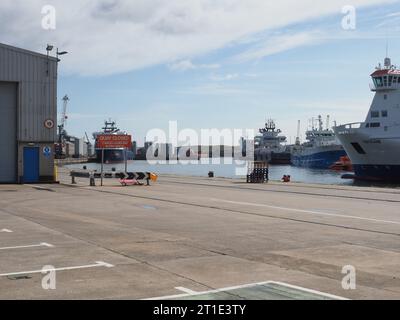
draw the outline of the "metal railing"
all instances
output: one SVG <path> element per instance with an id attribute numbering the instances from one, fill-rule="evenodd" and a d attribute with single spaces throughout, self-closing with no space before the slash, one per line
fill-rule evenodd
<path id="1" fill-rule="evenodd" d="M 346 124 L 338 126 L 337 126 L 334 128 L 336 133 L 339 134 L 346 134 L 351 133 L 361 128 L 362 128 L 365 123 L 366 122 L 355 122 L 353 123 Z"/>

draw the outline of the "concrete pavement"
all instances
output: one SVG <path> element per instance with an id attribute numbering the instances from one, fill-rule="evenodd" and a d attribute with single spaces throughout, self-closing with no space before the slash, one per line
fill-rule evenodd
<path id="1" fill-rule="evenodd" d="M 352 299 L 400 299 L 400 189 L 389 189 L 271 183 L 263 185 L 249 185 L 237 180 L 166 176 L 151 186 L 120 187 L 116 181 L 107 181 L 105 187 L 89 187 L 88 179 L 77 179 L 78 185 L 71 186 L 69 177 L 61 172 L 61 185 L 0 185 L 0 230 L 9 230 L 0 233 L 0 299 L 143 299 L 181 294 L 183 290 L 203 292 L 221 288 L 271 281 L 281 282 Z M 61 269 L 56 272 L 56 290 L 46 290 L 42 288 L 43 273 L 38 272 L 47 264 Z M 344 290 L 341 284 L 343 277 L 342 268 L 347 265 L 355 266 L 357 290 Z"/>

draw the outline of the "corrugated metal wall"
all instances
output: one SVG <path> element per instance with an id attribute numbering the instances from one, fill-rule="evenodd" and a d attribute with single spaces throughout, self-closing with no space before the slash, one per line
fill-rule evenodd
<path id="1" fill-rule="evenodd" d="M 7 46 L 0 44 L 0 81 L 14 82 L 18 82 L 18 107 L 17 114 L 18 120 L 17 137 L 20 142 L 51 142 L 56 140 L 57 114 L 57 62 L 55 58 L 48 59 L 45 55 L 36 54 L 28 51 Z M 54 122 L 54 129 L 49 129 L 45 128 L 44 121 L 51 118 Z"/>
<path id="2" fill-rule="evenodd" d="M 0 152 L 2 156 L 0 158 L 0 183 L 15 183 L 17 180 L 17 144 L 16 137 L 17 117 L 16 113 L 17 107 L 17 87 L 16 83 L 4 82 L 0 82 L 0 126 L 1 130 L 0 143 Z"/>

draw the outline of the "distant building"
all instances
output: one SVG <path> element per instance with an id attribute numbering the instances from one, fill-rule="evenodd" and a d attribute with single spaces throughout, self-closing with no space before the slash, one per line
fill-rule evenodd
<path id="1" fill-rule="evenodd" d="M 137 153 L 137 143 L 136 141 L 132 141 L 132 147 L 131 151 L 133 152 L 134 158 L 135 160 Z"/>

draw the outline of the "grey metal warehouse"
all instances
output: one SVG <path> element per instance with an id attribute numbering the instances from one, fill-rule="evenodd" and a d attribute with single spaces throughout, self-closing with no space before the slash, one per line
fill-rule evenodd
<path id="1" fill-rule="evenodd" d="M 54 143 L 56 138 L 57 100 L 57 59 L 53 57 L 2 44 L 0 44 L 0 170 L 0 183 L 26 183 L 49 182 L 54 180 Z"/>

